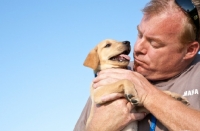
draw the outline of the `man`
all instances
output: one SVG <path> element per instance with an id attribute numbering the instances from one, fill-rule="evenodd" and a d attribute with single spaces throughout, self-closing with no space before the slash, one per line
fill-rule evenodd
<path id="1" fill-rule="evenodd" d="M 105 105 L 95 107 L 93 117 L 87 129 L 85 129 L 85 124 L 90 111 L 91 101 L 89 99 L 75 127 L 74 131 L 120 131 L 129 123 L 136 120 L 139 120 L 138 131 L 150 131 L 148 130 L 164 131 L 170 130 L 177 131 L 195 131 L 200 130 L 200 97 L 199 93 L 200 89 L 200 79 L 199 81 L 200 73 L 200 57 L 198 53 L 200 45 L 199 44 L 199 22 L 197 10 L 200 10 L 200 4 L 199 0 L 193 0 L 195 7 L 196 5 L 197 11 L 193 6 L 191 0 L 152 0 L 143 10 L 144 15 L 140 23 L 137 28 L 138 32 L 138 37 L 134 47 L 133 57 L 134 57 L 133 71 L 121 69 L 108 69 L 100 72 L 97 77 L 93 80 L 94 84 L 93 85 L 94 88 L 115 82 L 121 79 L 128 79 L 134 84 L 140 98 L 145 108 L 149 110 L 151 114 L 146 115 L 145 113 L 134 113 L 130 111 L 134 108 L 126 99 L 121 97 L 121 94 L 112 94 L 101 98 L 106 101 L 115 100 Z M 190 106 L 187 106 L 163 93 L 161 90 L 169 90 L 169 91 L 184 95 L 190 102 Z M 102 117 L 102 114 L 106 114 L 107 117 Z M 153 119 L 152 114 L 157 120 Z"/>

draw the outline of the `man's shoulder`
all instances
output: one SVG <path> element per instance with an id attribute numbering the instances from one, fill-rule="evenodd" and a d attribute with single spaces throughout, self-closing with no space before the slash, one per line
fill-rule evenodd
<path id="1" fill-rule="evenodd" d="M 189 73 L 187 74 L 190 74 L 190 78 L 191 77 L 195 76 L 195 74 L 200 76 L 200 54 L 197 54 L 197 55 L 193 61 L 188 69 L 187 69 Z M 194 75 L 191 75 L 192 74 Z"/>

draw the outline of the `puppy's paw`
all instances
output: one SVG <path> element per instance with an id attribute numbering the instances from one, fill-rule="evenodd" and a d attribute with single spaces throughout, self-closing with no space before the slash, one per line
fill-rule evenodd
<path id="1" fill-rule="evenodd" d="M 96 104 L 103 104 L 103 100 L 102 102 L 101 97 L 102 96 L 101 92 L 93 91 L 91 95 L 91 97 L 92 101 Z"/>
<path id="2" fill-rule="evenodd" d="M 186 105 L 189 105 L 189 101 L 183 96 L 179 95 L 179 94 L 168 91 L 164 91 L 164 93 L 168 94 L 168 95 L 177 100 L 181 102 Z"/>
<path id="3" fill-rule="evenodd" d="M 137 106 L 142 105 L 142 104 L 138 96 L 138 94 L 135 88 L 134 84 L 129 81 L 127 81 L 124 87 L 124 91 L 126 99 L 132 103 L 130 104 Z"/>
<path id="4" fill-rule="evenodd" d="M 177 99 L 177 100 L 182 102 L 183 104 L 188 105 L 189 105 L 189 102 L 185 97 L 181 96 L 173 96 L 175 97 L 171 96 L 176 99 Z"/>
<path id="5" fill-rule="evenodd" d="M 125 94 L 126 99 L 131 103 L 131 104 L 136 106 L 140 104 L 139 99 L 131 94 Z"/>
<path id="6" fill-rule="evenodd" d="M 93 100 L 96 104 L 103 104 L 104 103 L 101 99 L 100 97 L 94 97 Z"/>

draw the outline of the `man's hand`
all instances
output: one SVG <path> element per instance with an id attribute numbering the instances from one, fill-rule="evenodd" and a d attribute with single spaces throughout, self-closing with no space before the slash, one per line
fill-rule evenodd
<path id="1" fill-rule="evenodd" d="M 157 89 L 151 84 L 149 82 L 145 77 L 138 73 L 130 70 L 120 69 L 107 69 L 98 73 L 98 75 L 93 81 L 93 87 L 95 88 L 99 88 L 97 87 L 113 83 L 118 81 L 124 79 L 130 80 L 134 85 L 136 90 L 137 90 L 138 96 L 141 103 L 144 104 L 145 101 L 147 96 L 150 94 L 154 94 L 154 91 L 158 91 L 158 89 Z M 123 95 L 118 93 L 115 93 L 102 97 L 102 101 L 109 101 L 117 99 L 121 97 Z"/>
<path id="2" fill-rule="evenodd" d="M 132 109 L 134 108 L 126 99 L 122 98 L 102 105 L 96 105 L 91 109 L 92 117 L 90 121 L 88 122 L 86 131 L 100 131 L 98 130 L 105 131 L 117 131 L 121 130 L 127 125 L 131 122 L 136 120 L 140 120 L 144 118 L 145 117 L 145 113 L 133 113 L 133 111 Z"/>

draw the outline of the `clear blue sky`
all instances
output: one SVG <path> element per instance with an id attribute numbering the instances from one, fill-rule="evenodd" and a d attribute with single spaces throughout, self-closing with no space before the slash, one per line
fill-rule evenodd
<path id="1" fill-rule="evenodd" d="M 83 62 L 89 51 L 100 41 L 107 38 L 112 38 L 120 41 L 129 40 L 133 46 L 136 39 L 137 33 L 136 27 L 140 22 L 142 15 L 141 10 L 148 0 L 142 0 L 138 1 L 132 0 L 89 0 L 85 1 L 59 0 L 1 0 L 0 3 L 0 131 L 72 131 L 89 95 L 90 82 L 93 78 L 93 74 L 92 70 L 83 66 Z"/>

